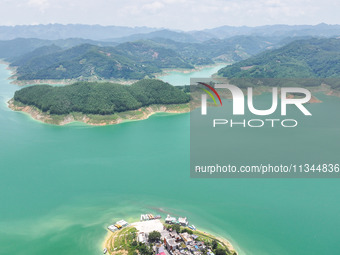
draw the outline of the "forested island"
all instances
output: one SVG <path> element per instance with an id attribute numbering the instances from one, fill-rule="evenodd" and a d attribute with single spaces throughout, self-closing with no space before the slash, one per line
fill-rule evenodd
<path id="1" fill-rule="evenodd" d="M 45 79 L 53 78 L 59 81 L 65 78 L 85 79 L 91 77 L 96 77 L 97 82 L 79 81 L 67 86 L 36 85 L 23 88 L 15 93 L 14 97 L 9 104 L 11 109 L 27 112 L 34 118 L 43 122 L 62 125 L 74 121 L 80 121 L 96 125 L 113 124 L 128 120 L 144 119 L 156 112 L 188 112 L 190 97 L 188 89 L 176 87 L 156 79 L 142 79 L 168 67 L 192 68 L 197 64 L 214 62 L 212 56 L 221 57 L 221 53 L 226 51 L 226 45 L 220 41 L 211 41 L 212 49 L 208 50 L 204 43 L 198 44 L 183 43 L 162 39 L 155 39 L 155 41 L 142 41 L 121 43 L 114 47 L 83 44 L 65 49 L 55 45 L 45 45 L 23 55 L 8 57 L 12 60 L 11 67 L 16 66 L 16 75 L 18 80 Z M 268 50 L 219 70 L 218 76 L 226 77 L 230 83 L 244 88 L 249 86 L 267 88 L 271 86 L 281 87 L 291 86 L 304 87 L 334 95 L 339 95 L 340 81 L 340 39 L 334 38 L 310 38 L 291 42 L 280 48 Z M 249 46 L 249 42 L 258 42 L 253 48 L 248 48 L 248 52 L 252 53 L 262 51 L 268 44 L 263 42 L 263 38 L 243 37 L 236 40 Z M 112 78 L 139 79 L 130 86 L 106 81 Z M 232 45 L 234 38 L 230 38 L 228 42 Z M 232 46 L 230 46 L 230 52 L 236 52 Z M 314 97 L 313 102 L 319 102 Z"/>
<path id="2" fill-rule="evenodd" d="M 23 88 L 15 92 L 14 97 L 9 104 L 11 109 L 27 112 L 34 118 L 48 123 L 57 124 L 65 124 L 74 121 L 80 121 L 96 125 L 113 124 L 128 120 L 133 120 L 144 119 L 156 112 L 170 112 L 177 113 L 189 111 L 189 104 L 190 96 L 181 89 L 159 80 L 151 79 L 143 79 L 131 85 L 124 85 L 106 82 L 101 83 L 97 82 L 79 82 L 66 86 L 36 85 Z"/>

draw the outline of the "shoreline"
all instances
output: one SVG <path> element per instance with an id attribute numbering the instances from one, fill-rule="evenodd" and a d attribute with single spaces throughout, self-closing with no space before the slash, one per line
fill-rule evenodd
<path id="1" fill-rule="evenodd" d="M 114 246 L 114 238 L 119 234 L 121 230 L 120 230 L 113 232 L 107 229 L 107 232 L 103 241 L 101 245 L 101 249 L 105 249 L 105 247 L 108 251 L 107 254 L 121 254 L 126 255 L 128 251 L 123 249 L 122 250 L 118 250 L 112 251 L 110 252 L 108 248 Z M 226 247 L 232 254 L 238 255 L 238 253 L 229 240 L 220 236 L 217 236 L 205 231 L 196 229 L 197 230 L 193 230 L 194 234 L 216 240 Z M 142 223 L 137 221 L 130 224 L 126 227 L 135 227 L 139 224 Z M 163 220 L 159 220 L 159 221 L 164 227 L 164 223 Z M 150 220 L 146 222 L 148 222 L 153 223 L 151 222 L 156 220 Z"/>
<path id="2" fill-rule="evenodd" d="M 10 83 L 12 84 L 13 80 L 17 80 L 16 79 L 16 76 L 15 78 L 16 73 L 16 69 L 15 67 L 11 67 L 10 64 L 10 62 L 3 60 L 5 59 L 0 59 L 0 64 L 2 64 L 6 66 L 6 70 L 9 70 L 10 72 L 10 76 L 6 79 L 8 80 L 12 80 Z"/>
<path id="3" fill-rule="evenodd" d="M 201 234 L 210 236 L 216 239 L 225 245 L 230 251 L 234 251 L 238 254 L 236 250 L 228 239 L 221 237 L 216 236 L 205 231 L 195 229 L 197 230 L 194 231 L 201 233 Z"/>
<path id="4" fill-rule="evenodd" d="M 20 86 L 48 84 L 46 85 L 69 85 L 79 81 L 94 82 L 104 82 L 117 83 L 125 85 L 130 85 L 139 80 L 110 79 L 93 79 L 89 78 L 88 80 L 70 79 L 64 79 L 60 80 L 52 79 L 40 80 L 42 79 L 30 80 L 16 80 L 16 67 L 10 67 L 10 62 L 0 59 L 0 64 L 5 64 L 7 70 L 11 71 L 11 75 L 7 80 L 13 80 L 9 83 Z M 190 73 L 195 72 L 207 68 L 214 67 L 220 65 L 229 65 L 233 63 L 213 63 L 215 64 L 197 66 L 193 69 L 173 68 L 168 68 L 162 69 L 161 73 L 154 73 L 154 79 L 158 79 L 161 77 L 169 75 L 172 72 L 186 73 Z M 324 83 L 320 85 L 315 87 L 308 87 L 307 89 L 311 91 L 311 93 L 315 93 L 319 92 L 323 93 L 328 96 L 333 96 L 340 97 L 340 91 L 334 89 L 330 86 Z M 254 90 L 254 95 L 259 95 L 265 92 L 271 92 L 271 87 L 263 87 L 261 86 Z M 312 99 L 307 103 L 323 103 L 317 98 L 312 95 Z M 214 78 L 222 78 L 214 73 L 211 77 Z M 258 90 L 258 92 L 255 91 Z"/>
<path id="5" fill-rule="evenodd" d="M 117 83 L 125 85 L 130 85 L 139 80 L 114 79 L 102 79 L 90 78 L 82 80 L 77 78 L 73 79 L 60 79 L 62 80 L 54 79 L 46 79 L 24 80 L 17 80 L 15 74 L 16 76 L 16 68 L 9 67 L 9 62 L 2 61 L 2 63 L 8 65 L 8 70 L 12 70 L 12 75 L 8 78 L 12 80 L 11 83 L 19 86 L 34 85 L 48 84 L 49 85 L 69 85 L 79 81 L 92 82 L 104 82 Z M 162 69 L 162 72 L 158 73 L 154 73 L 154 78 L 157 79 L 164 76 L 168 75 L 172 72 L 186 73 L 190 73 L 202 70 L 201 69 L 214 67 L 220 65 L 227 65 L 231 63 L 216 63 L 214 64 L 198 66 L 192 69 L 176 68 L 168 68 Z"/>
<path id="6" fill-rule="evenodd" d="M 186 113 L 200 106 L 191 103 L 176 105 L 153 105 L 135 110 L 112 114 L 110 115 L 105 115 L 85 114 L 80 112 L 76 112 L 62 115 L 50 114 L 42 111 L 36 107 L 13 102 L 13 98 L 7 102 L 7 106 L 14 111 L 19 111 L 25 113 L 35 120 L 43 123 L 63 126 L 75 122 L 79 122 L 90 125 L 96 126 L 113 125 L 128 122 L 148 119 L 152 115 L 158 113 L 168 113 L 173 114 Z M 315 87 L 308 87 L 308 90 L 312 93 L 322 93 L 328 96 L 333 96 L 340 97 L 340 91 L 334 90 L 330 85 L 322 84 Z M 65 85 L 74 82 L 70 80 L 37 80 L 25 82 L 14 80 L 11 84 L 23 85 L 35 83 L 41 84 L 44 83 Z M 209 65 L 196 67 L 195 69 L 169 69 L 164 72 L 170 72 L 174 71 L 179 72 L 192 72 L 206 68 L 221 65 L 226 65 L 229 63 L 217 63 Z M 260 95 L 267 92 L 271 93 L 273 87 L 265 86 L 259 86 L 254 89 L 254 96 Z M 8 62 L 0 59 L 0 64 L 5 64 L 10 71 L 14 74 L 8 79 L 15 79 L 15 68 L 11 68 Z M 323 102 L 313 95 L 311 99 L 308 103 L 321 103 Z M 222 93 L 220 97 L 228 99 L 232 98 L 230 93 Z M 157 77 L 168 75 L 165 73 L 159 73 Z M 130 80 L 125 82 L 125 84 L 129 84 L 135 81 Z M 242 89 L 245 95 L 246 91 Z M 292 94 L 290 98 L 294 97 Z M 115 82 L 111 80 L 110 82 Z"/>
<path id="7" fill-rule="evenodd" d="M 14 111 L 25 113 L 35 120 L 48 124 L 63 126 L 75 122 L 81 122 L 85 124 L 96 126 L 114 125 L 127 122 L 143 120 L 147 119 L 154 114 L 159 113 L 180 114 L 189 112 L 200 106 L 194 103 L 198 98 L 193 98 L 191 102 L 184 104 L 156 105 L 151 105 L 134 110 L 116 113 L 109 115 L 89 114 L 78 112 L 74 112 L 67 114 L 59 115 L 43 112 L 36 107 L 16 102 L 12 98 L 7 103 L 8 108 Z M 340 91 L 333 90 L 329 85 L 323 84 L 319 86 L 308 88 L 313 93 L 322 93 L 328 96 L 333 96 L 340 97 Z M 271 87 L 259 87 L 254 90 L 254 96 L 258 96 L 264 93 L 271 93 Z M 321 103 L 323 102 L 313 95 L 307 104 Z M 222 98 L 228 99 L 232 99 L 231 93 L 220 93 Z M 294 95 L 288 95 L 289 98 L 294 98 Z"/>
<path id="8" fill-rule="evenodd" d="M 7 102 L 8 103 L 8 107 L 14 111 L 21 112 L 28 115 L 35 120 L 48 124 L 63 126 L 75 122 L 81 122 L 88 125 L 97 126 L 113 125 L 122 123 L 126 122 L 143 120 L 147 119 L 154 114 L 159 113 L 179 114 L 189 112 L 190 108 L 189 103 L 185 104 L 167 105 L 152 105 L 145 107 L 140 108 L 136 110 L 117 113 L 110 115 L 102 115 L 88 114 L 77 112 L 61 115 L 50 114 L 43 112 L 39 109 L 33 106 L 26 105 L 18 103 L 12 99 Z"/>
<path id="9" fill-rule="evenodd" d="M 12 67 L 10 66 L 10 62 L 3 60 L 5 59 L 0 59 L 0 64 L 2 64 L 6 65 L 6 69 L 10 71 L 11 73 L 10 77 L 6 79 L 11 80 L 10 84 L 19 85 L 17 86 L 36 85 L 46 84 L 49 85 L 69 85 L 79 81 L 96 82 L 103 82 L 118 83 L 126 85 L 129 85 L 139 80 L 135 80 L 115 79 L 98 79 L 89 77 L 88 79 L 83 79 L 85 80 L 74 78 L 76 79 L 45 79 L 23 80 L 18 80 L 17 77 L 17 69 L 16 67 Z"/>
<path id="10" fill-rule="evenodd" d="M 99 82 L 107 83 L 105 82 L 113 83 L 117 83 L 125 85 L 130 85 L 139 80 L 133 80 L 107 79 L 87 79 L 83 80 L 77 79 L 64 79 L 60 80 L 52 79 L 40 80 L 42 79 L 30 80 L 18 80 L 14 77 L 10 76 L 12 77 L 8 78 L 13 80 L 9 83 L 20 86 L 33 85 L 40 85 L 44 84 L 49 85 L 70 85 L 77 82 L 96 82 L 101 83 Z"/>
<path id="11" fill-rule="evenodd" d="M 224 65 L 224 66 L 232 64 L 230 63 L 215 63 L 213 64 L 206 65 L 194 66 L 196 67 L 192 69 L 176 68 L 167 68 L 163 69 L 163 72 L 154 74 L 156 79 L 157 79 L 160 77 L 162 77 L 168 75 L 172 72 L 185 73 L 185 74 L 194 72 L 199 71 L 205 68 L 210 68 L 215 67 L 220 65 Z"/>
<path id="12" fill-rule="evenodd" d="M 92 82 L 104 82 L 117 83 L 127 85 L 129 85 L 139 80 L 129 80 L 116 78 L 114 79 L 96 79 L 95 77 L 84 79 L 75 78 L 71 79 L 45 79 L 23 80 L 17 80 L 17 74 L 16 67 L 11 67 L 10 62 L 0 59 L 0 64 L 6 65 L 6 69 L 11 71 L 11 75 L 7 80 L 11 80 L 10 84 L 19 85 L 17 86 L 36 85 L 46 84 L 49 85 L 69 85 L 73 83 L 81 81 Z M 159 79 L 159 77 L 165 76 L 170 74 L 170 72 L 189 73 L 195 72 L 207 68 L 214 67 L 220 65 L 228 65 L 232 63 L 213 63 L 215 64 L 203 65 L 196 66 L 192 69 L 178 68 L 166 68 L 162 69 L 162 72 L 156 73 L 153 74 L 155 79 Z"/>

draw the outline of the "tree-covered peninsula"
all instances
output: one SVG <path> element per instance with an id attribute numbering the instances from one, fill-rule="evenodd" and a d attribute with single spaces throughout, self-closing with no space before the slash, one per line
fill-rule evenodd
<path id="1" fill-rule="evenodd" d="M 25 111 L 29 113 L 33 116 L 44 116 L 39 119 L 50 123 L 59 124 L 64 123 L 67 117 L 70 121 L 86 119 L 88 123 L 97 124 L 111 124 L 123 121 L 125 119 L 143 119 L 147 117 L 155 111 L 174 112 L 183 112 L 188 110 L 188 103 L 191 97 L 182 90 L 160 80 L 145 79 L 130 85 L 124 85 L 106 82 L 105 83 L 93 82 L 79 82 L 66 86 L 36 85 L 23 88 L 15 93 L 13 100 L 9 103 L 12 109 Z M 50 121 L 45 120 L 50 119 Z"/>

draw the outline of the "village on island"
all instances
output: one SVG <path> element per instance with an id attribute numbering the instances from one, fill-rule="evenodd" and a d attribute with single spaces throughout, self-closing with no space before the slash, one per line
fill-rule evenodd
<path id="1" fill-rule="evenodd" d="M 237 255 L 236 251 L 228 241 L 214 236 L 205 232 L 200 231 L 193 225 L 189 225 L 187 217 L 180 217 L 176 218 L 168 215 L 163 222 L 160 215 L 146 214 L 142 214 L 139 222 L 135 222 L 130 224 L 124 220 L 118 221 L 108 227 L 109 232 L 103 245 L 104 254 L 117 255 L 231 255 Z"/>

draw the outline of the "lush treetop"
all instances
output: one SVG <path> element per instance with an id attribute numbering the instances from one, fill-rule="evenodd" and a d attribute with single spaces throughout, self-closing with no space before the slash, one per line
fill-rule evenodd
<path id="1" fill-rule="evenodd" d="M 187 103 L 191 97 L 181 90 L 169 84 L 159 80 L 146 79 L 137 82 L 131 85 L 125 85 L 109 83 L 87 82 L 78 82 L 71 85 L 63 86 L 38 85 L 27 87 L 15 92 L 14 100 L 23 104 L 35 106 L 43 111 L 53 114 L 67 114 L 71 112 L 78 112 L 94 114 L 112 114 L 116 112 L 120 112 L 137 109 L 141 107 L 153 104 L 176 104 Z"/>

